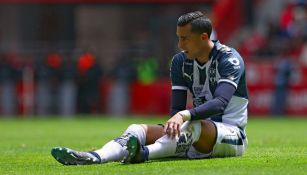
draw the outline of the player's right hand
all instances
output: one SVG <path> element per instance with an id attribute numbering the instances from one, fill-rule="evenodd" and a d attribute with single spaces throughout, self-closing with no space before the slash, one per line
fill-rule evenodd
<path id="1" fill-rule="evenodd" d="M 176 114 L 166 122 L 164 129 L 164 133 L 169 137 L 173 139 L 177 136 L 179 137 L 180 135 L 180 131 L 181 125 L 182 125 L 184 121 L 183 120 L 182 115 L 181 115 L 178 113 Z"/>

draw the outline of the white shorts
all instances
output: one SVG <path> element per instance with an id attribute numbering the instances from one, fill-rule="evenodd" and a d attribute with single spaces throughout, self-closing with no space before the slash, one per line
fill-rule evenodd
<path id="1" fill-rule="evenodd" d="M 185 154 L 177 155 L 180 157 L 186 157 L 192 159 L 206 158 L 223 157 L 229 157 L 242 156 L 244 153 L 248 143 L 247 138 L 243 130 L 238 128 L 239 127 L 223 123 L 213 121 L 216 127 L 217 131 L 217 137 L 216 142 L 211 153 L 207 154 L 202 153 L 198 152 L 192 145 L 189 149 Z"/>

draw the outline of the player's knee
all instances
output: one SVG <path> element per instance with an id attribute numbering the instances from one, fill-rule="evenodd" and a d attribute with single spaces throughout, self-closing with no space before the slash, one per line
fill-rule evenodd
<path id="1" fill-rule="evenodd" d="M 145 132 L 146 134 L 148 130 L 148 125 L 144 124 L 139 124 L 139 126 L 141 126 Z"/>
<path id="2" fill-rule="evenodd" d="M 125 134 L 129 133 L 133 135 L 138 138 L 141 143 L 141 144 L 145 144 L 146 138 L 146 131 L 143 125 L 139 124 L 133 124 L 129 125 L 125 132 Z"/>
<path id="3" fill-rule="evenodd" d="M 132 124 L 128 126 L 126 130 L 126 132 L 129 131 L 139 131 L 146 132 L 146 128 L 144 127 L 147 125 L 139 124 Z"/>

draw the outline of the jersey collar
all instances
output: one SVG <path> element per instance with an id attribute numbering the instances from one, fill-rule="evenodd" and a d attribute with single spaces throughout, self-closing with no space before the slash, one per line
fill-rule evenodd
<path id="1" fill-rule="evenodd" d="M 212 40 L 213 44 L 214 42 L 214 47 L 212 49 L 209 54 L 209 60 L 213 58 L 213 57 L 217 51 L 220 44 L 219 40 Z"/>

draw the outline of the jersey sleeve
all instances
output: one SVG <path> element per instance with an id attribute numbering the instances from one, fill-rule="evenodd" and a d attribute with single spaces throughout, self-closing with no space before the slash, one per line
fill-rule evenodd
<path id="1" fill-rule="evenodd" d="M 182 67 L 183 69 L 183 65 L 184 57 L 179 54 L 178 54 L 173 57 L 170 70 L 170 74 L 172 86 L 172 90 L 186 90 L 188 89 L 185 83 L 183 76 L 183 72 Z"/>
<path id="2" fill-rule="evenodd" d="M 218 81 L 218 83 L 222 82 L 226 82 L 231 84 L 236 88 L 237 88 L 241 77 L 244 72 L 244 68 L 245 70 L 243 59 L 238 55 L 233 54 L 229 54 L 224 56 L 219 63 L 218 67 L 219 75 L 220 73 L 220 78 Z"/>

